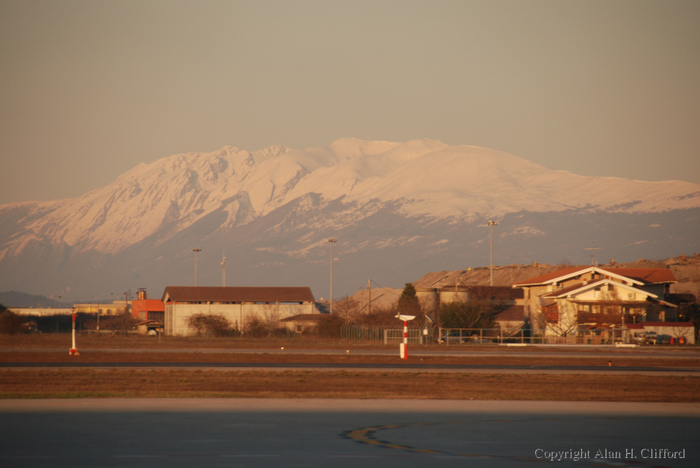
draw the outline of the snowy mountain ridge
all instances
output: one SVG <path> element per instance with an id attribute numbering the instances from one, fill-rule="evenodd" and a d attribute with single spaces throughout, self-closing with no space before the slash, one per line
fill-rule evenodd
<path id="1" fill-rule="evenodd" d="M 76 198 L 57 201 L 13 204 L 0 207 L 0 214 L 18 206 L 24 206 L 28 213 L 18 222 L 25 228 L 10 239 L 0 239 L 0 257 L 20 251 L 35 238 L 69 245 L 77 251 L 93 250 L 104 253 L 115 253 L 156 233 L 165 241 L 216 210 L 222 209 L 228 214 L 220 229 L 230 230 L 248 223 L 308 194 L 319 194 L 323 200 L 337 200 L 371 208 L 372 201 L 400 203 L 402 213 L 407 216 L 422 216 L 459 221 L 502 216 L 520 211 L 551 212 L 582 208 L 633 213 L 700 207 L 700 185 L 677 181 L 646 182 L 615 178 L 579 176 L 566 171 L 554 171 L 509 153 L 473 146 L 451 146 L 436 140 L 415 140 L 405 143 L 364 141 L 349 138 L 338 140 L 327 146 L 298 150 L 275 146 L 252 152 L 227 146 L 215 152 L 179 154 L 135 167 L 110 184 Z"/>
<path id="2" fill-rule="evenodd" d="M 399 287 L 432 271 L 483 266 L 489 263 L 489 219 L 499 221 L 493 236 L 495 263 L 586 263 L 592 254 L 622 261 L 666 257 L 699 251 L 697 232 L 700 222 L 700 185 L 682 181 L 648 182 L 603 177 L 589 177 L 549 169 L 509 153 L 473 146 L 453 146 L 427 139 L 399 143 L 346 138 L 325 146 L 299 150 L 275 146 L 252 152 L 229 146 L 210 153 L 179 154 L 134 167 L 110 184 L 75 198 L 45 202 L 25 202 L 0 205 L 0 289 L 67 297 L 98 298 L 146 286 L 155 297 L 168 285 L 193 285 L 194 247 L 199 247 L 199 285 L 222 285 L 222 255 L 226 255 L 228 285 L 271 286 L 311 286 L 317 298 L 328 293 L 329 236 L 339 239 L 333 249 L 337 294 L 352 294 L 371 278 L 383 286 Z"/>

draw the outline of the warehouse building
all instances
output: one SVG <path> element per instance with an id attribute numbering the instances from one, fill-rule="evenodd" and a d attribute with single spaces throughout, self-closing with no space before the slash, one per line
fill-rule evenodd
<path id="1" fill-rule="evenodd" d="M 187 336 L 193 332 L 188 326 L 188 319 L 195 314 L 212 314 L 224 316 L 236 328 L 244 333 L 247 323 L 254 318 L 270 323 L 276 323 L 285 318 L 298 315 L 320 313 L 316 307 L 313 295 L 309 287 L 200 287 L 170 286 L 165 289 L 162 298 L 165 311 L 165 335 Z"/>

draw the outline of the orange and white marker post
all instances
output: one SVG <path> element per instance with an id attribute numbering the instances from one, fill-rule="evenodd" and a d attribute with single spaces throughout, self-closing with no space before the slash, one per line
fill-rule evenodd
<path id="1" fill-rule="evenodd" d="M 76 321 L 77 313 L 76 315 L 75 310 L 73 307 L 72 312 L 72 346 L 70 350 L 69 351 L 69 355 L 79 355 L 76 344 Z"/>
<path id="2" fill-rule="evenodd" d="M 408 359 L 407 345 L 408 339 L 408 329 L 407 322 L 414 319 L 416 316 L 398 314 L 396 317 L 403 321 L 404 325 L 403 332 L 403 341 L 400 345 L 400 359 Z"/>

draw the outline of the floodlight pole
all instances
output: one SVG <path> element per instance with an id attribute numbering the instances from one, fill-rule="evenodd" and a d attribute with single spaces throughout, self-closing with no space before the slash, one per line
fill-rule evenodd
<path id="1" fill-rule="evenodd" d="M 337 242 L 337 239 L 333 238 L 329 238 L 327 241 L 330 245 L 330 314 L 333 314 L 333 244 Z"/>
<path id="2" fill-rule="evenodd" d="M 498 223 L 492 220 L 488 222 L 488 226 L 490 226 L 490 286 L 493 286 L 493 226 L 498 225 Z"/>
<path id="3" fill-rule="evenodd" d="M 198 254 L 201 250 L 201 248 L 195 248 L 191 250 L 195 253 L 195 287 L 199 286 L 198 285 Z"/>

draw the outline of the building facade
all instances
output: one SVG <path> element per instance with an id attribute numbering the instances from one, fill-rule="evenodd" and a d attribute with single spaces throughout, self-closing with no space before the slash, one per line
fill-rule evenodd
<path id="1" fill-rule="evenodd" d="M 284 318 L 304 314 L 318 313 L 310 288 L 306 287 L 192 287 L 170 286 L 165 289 L 162 298 L 165 314 L 165 335 L 187 336 L 193 333 L 188 324 L 188 319 L 197 314 L 213 314 L 223 316 L 237 329 L 245 334 L 246 326 L 253 318 L 270 323 L 277 323 Z"/>
<path id="2" fill-rule="evenodd" d="M 677 281 L 669 269 L 647 268 L 606 268 L 592 266 L 567 268 L 516 283 L 512 287 L 522 289 L 524 298 L 524 314 L 532 329 L 541 331 L 546 336 L 566 336 L 582 329 L 604 329 L 623 328 L 628 324 L 650 321 L 673 321 L 677 319 L 677 306 L 668 301 L 670 285 Z"/>

